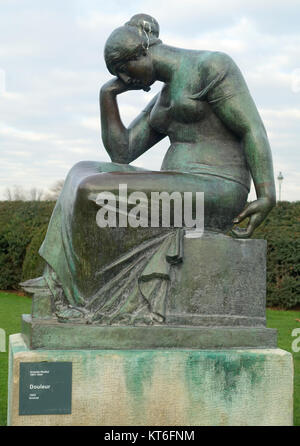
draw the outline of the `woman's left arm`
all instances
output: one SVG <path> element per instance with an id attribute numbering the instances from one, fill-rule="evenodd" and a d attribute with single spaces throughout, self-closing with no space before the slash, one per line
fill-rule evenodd
<path id="1" fill-rule="evenodd" d="M 221 53 L 213 53 L 212 59 L 207 66 L 207 70 L 208 84 L 212 85 L 207 94 L 207 100 L 211 105 L 216 114 L 230 130 L 237 134 L 241 141 L 247 162 L 254 184 L 256 190 L 257 200 L 253 202 L 247 207 L 234 219 L 233 223 L 239 223 L 247 217 L 250 217 L 247 229 L 243 230 L 236 228 L 232 230 L 233 235 L 240 238 L 250 237 L 256 227 L 258 227 L 276 203 L 276 197 L 273 168 L 271 151 L 266 131 L 254 102 L 250 94 L 244 79 L 239 69 L 228 55 Z"/>

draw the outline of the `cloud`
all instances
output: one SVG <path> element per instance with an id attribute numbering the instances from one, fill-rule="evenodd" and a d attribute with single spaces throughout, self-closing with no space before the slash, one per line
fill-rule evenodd
<path id="1" fill-rule="evenodd" d="M 48 140 L 53 138 L 53 135 L 48 134 L 44 134 L 36 132 L 22 130 L 8 126 L 4 124 L 0 124 L 0 135 L 5 136 L 12 139 L 18 139 L 23 141 L 32 142 Z"/>
<path id="2" fill-rule="evenodd" d="M 122 14 L 118 13 L 103 13 L 99 11 L 90 11 L 83 17 L 77 17 L 76 22 L 79 27 L 86 30 L 92 31 L 96 30 L 100 30 L 105 33 L 110 34 L 114 28 L 120 26 L 126 22 L 129 18 L 125 11 Z"/>
<path id="3" fill-rule="evenodd" d="M 100 126 L 100 123 L 99 118 L 89 117 L 87 117 L 82 119 L 81 124 L 84 127 L 94 130 L 99 130 Z"/>
<path id="4" fill-rule="evenodd" d="M 219 50 L 230 54 L 241 69 L 267 128 L 273 153 L 275 173 L 283 171 L 284 176 L 283 195 L 292 200 L 299 199 L 300 133 L 299 119 L 300 99 L 299 79 L 300 59 L 299 1 L 289 0 L 282 2 L 251 0 L 209 0 L 166 1 L 148 0 L 122 2 L 118 0 L 107 2 L 96 0 L 71 0 L 44 2 L 29 0 L 25 2 L 0 0 L 1 9 L 0 68 L 5 74 L 5 84 L 0 90 L 0 137 L 1 141 L 0 188 L 19 183 L 25 187 L 44 187 L 65 176 L 71 166 L 82 159 L 109 160 L 101 141 L 98 95 L 100 87 L 111 77 L 107 71 L 103 57 L 103 47 L 106 39 L 114 28 L 123 24 L 135 13 L 145 11 L 157 18 L 161 26 L 161 38 L 168 44 L 184 48 Z M 123 122 L 128 125 L 160 89 L 162 84 L 156 83 L 150 93 L 140 92 L 131 92 L 117 97 Z M 159 169 L 169 141 L 165 139 L 139 158 L 134 164 L 151 169 Z"/>
<path id="5" fill-rule="evenodd" d="M 300 108 L 293 108 L 291 109 L 281 109 L 277 110 L 271 109 L 264 109 L 260 110 L 261 114 L 266 118 L 264 119 L 275 119 L 280 121 L 281 122 L 285 122 L 296 121 L 297 124 L 300 125 Z"/>

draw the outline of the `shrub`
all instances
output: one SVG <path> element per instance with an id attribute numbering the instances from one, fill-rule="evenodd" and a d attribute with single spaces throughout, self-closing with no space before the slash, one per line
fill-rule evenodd
<path id="1" fill-rule="evenodd" d="M 252 238 L 262 238 L 266 239 L 268 243 L 267 260 L 267 306 L 272 307 L 276 307 L 288 309 L 300 305 L 300 202 L 280 202 L 271 212 L 261 226 L 255 232 Z"/>
<path id="2" fill-rule="evenodd" d="M 22 269 L 22 282 L 32 278 L 38 277 L 42 275 L 44 270 L 45 264 L 44 260 L 39 256 L 38 252 L 41 245 L 45 237 L 47 229 L 47 225 L 43 225 L 37 230 L 32 239 L 26 250 L 26 253 Z"/>
<path id="3" fill-rule="evenodd" d="M 18 289 L 22 276 L 22 269 L 27 249 L 36 232 L 47 226 L 55 203 L 51 202 L 45 202 L 35 201 L 31 202 L 21 201 L 6 201 L 0 203 L 0 289 L 4 290 L 9 289 Z"/>

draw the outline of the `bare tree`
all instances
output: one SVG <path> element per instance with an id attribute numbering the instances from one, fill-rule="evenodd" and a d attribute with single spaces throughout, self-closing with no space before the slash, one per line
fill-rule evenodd
<path id="1" fill-rule="evenodd" d="M 7 201 L 40 201 L 43 199 L 44 191 L 35 187 L 32 188 L 28 191 L 21 186 L 19 185 L 14 185 L 14 186 L 10 188 L 8 186 L 4 192 L 4 196 Z"/>
<path id="2" fill-rule="evenodd" d="M 44 193 L 42 189 L 39 189 L 35 187 L 34 187 L 30 189 L 29 194 L 29 200 L 32 201 L 41 201 L 43 197 Z"/>
<path id="3" fill-rule="evenodd" d="M 12 201 L 13 200 L 12 191 L 11 189 L 7 187 L 4 192 L 4 194 L 5 200 L 10 201 Z"/>
<path id="4" fill-rule="evenodd" d="M 17 201 L 25 201 L 26 199 L 26 192 L 22 186 L 18 185 L 14 185 L 13 190 L 14 188 L 13 192 L 14 200 Z"/>
<path id="5" fill-rule="evenodd" d="M 64 185 L 64 179 L 59 179 L 61 180 L 57 180 L 49 189 L 49 192 L 46 196 L 45 194 L 45 199 L 51 201 L 55 201 L 57 200 Z"/>
<path id="6" fill-rule="evenodd" d="M 29 191 L 25 189 L 19 185 L 15 185 L 12 187 L 7 187 L 4 193 L 5 200 L 10 201 L 39 201 L 43 200 L 56 201 L 59 196 L 64 184 L 64 180 L 60 179 L 55 182 L 49 189 L 48 193 L 45 193 L 43 190 L 36 187 L 32 187 Z"/>
<path id="7" fill-rule="evenodd" d="M 4 191 L 5 198 L 9 201 L 25 201 L 26 199 L 26 192 L 22 187 L 18 185 L 15 185 L 11 188 L 6 188 L 5 193 Z"/>

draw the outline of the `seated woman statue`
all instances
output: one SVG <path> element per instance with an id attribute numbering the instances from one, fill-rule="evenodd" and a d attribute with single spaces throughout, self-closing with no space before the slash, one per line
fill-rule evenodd
<path id="1" fill-rule="evenodd" d="M 127 193 L 144 192 L 149 198 L 152 192 L 200 192 L 204 193 L 204 226 L 206 231 L 226 233 L 230 230 L 234 237 L 249 237 L 276 203 L 271 153 L 264 126 L 241 73 L 230 57 L 220 52 L 179 49 L 163 44 L 159 38 L 159 26 L 155 18 L 139 13 L 123 26 L 112 32 L 105 45 L 105 60 L 109 71 L 114 77 L 101 88 L 100 99 L 102 134 L 103 143 L 111 159 L 111 163 L 87 161 L 80 162 L 70 170 L 52 216 L 46 237 L 39 251 L 47 265 L 44 276 L 24 283 L 24 288 L 31 292 L 49 294 L 54 315 L 61 321 L 73 321 L 98 324 L 144 324 L 163 323 L 165 319 L 164 311 L 169 282 L 176 273 L 176 262 L 182 261 L 181 232 L 171 223 L 170 227 L 100 227 L 96 223 L 99 202 L 97 198 L 101 192 L 118 194 L 119 185 L 126 185 Z M 127 129 L 122 123 L 116 99 L 118 95 L 131 90 L 148 90 L 156 80 L 163 82 L 162 89 Z M 129 165 L 164 137 L 169 137 L 170 146 L 164 158 L 160 171 L 149 171 Z M 251 177 L 256 190 L 257 200 L 246 206 Z M 233 229 L 233 225 L 242 221 L 247 217 L 249 221 L 246 229 Z"/>

